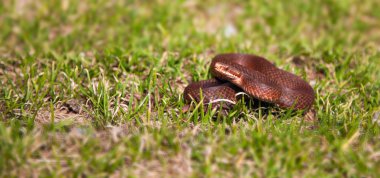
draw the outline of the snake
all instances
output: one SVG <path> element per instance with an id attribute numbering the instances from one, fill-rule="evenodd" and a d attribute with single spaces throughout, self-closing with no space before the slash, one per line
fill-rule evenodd
<path id="1" fill-rule="evenodd" d="M 238 94 L 243 92 L 251 97 L 261 101 L 274 104 L 280 108 L 298 110 L 307 110 L 312 107 L 315 97 L 315 93 L 310 84 L 298 76 L 277 67 L 265 58 L 250 54 L 230 53 L 216 55 L 212 60 L 210 66 L 210 72 L 214 78 L 190 83 L 184 90 L 184 100 L 189 103 L 193 101 L 204 104 L 215 103 L 225 101 L 234 104 L 238 101 Z"/>

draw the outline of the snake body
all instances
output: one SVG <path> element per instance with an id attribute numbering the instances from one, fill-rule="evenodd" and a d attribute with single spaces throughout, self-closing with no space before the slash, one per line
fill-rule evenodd
<path id="1" fill-rule="evenodd" d="M 210 68 L 211 74 L 216 78 L 192 83 L 187 86 L 184 91 L 184 97 L 185 101 L 190 102 L 194 100 L 198 102 L 202 101 L 205 103 L 221 100 L 225 100 L 233 102 L 233 103 L 237 101 L 236 94 L 241 91 L 245 92 L 252 97 L 265 102 L 272 103 L 282 108 L 288 109 L 303 110 L 309 109 L 313 104 L 315 96 L 313 88 L 305 81 L 301 78 L 293 74 L 278 68 L 273 64 L 264 58 L 258 56 L 246 54 L 235 54 L 220 54 L 214 57 L 212 60 Z"/>

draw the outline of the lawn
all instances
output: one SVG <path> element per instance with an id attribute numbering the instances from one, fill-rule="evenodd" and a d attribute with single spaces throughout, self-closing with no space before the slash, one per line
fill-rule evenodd
<path id="1" fill-rule="evenodd" d="M 270 1 L 188 0 L 139 0 L 63 0 L 59 1 L 43 0 L 1 0 L 0 8 L 0 177 L 109 177 L 336 177 L 379 177 L 380 171 L 380 1 L 374 0 L 309 0 Z M 191 82 L 210 78 L 209 63 L 216 54 L 234 52 L 254 54 L 266 57 L 278 67 L 298 75 L 310 83 L 316 92 L 316 99 L 312 109 L 306 114 L 292 112 L 274 107 L 252 109 L 240 102 L 225 116 L 216 116 L 214 111 L 206 110 L 202 107 L 184 113 L 183 89 Z"/>

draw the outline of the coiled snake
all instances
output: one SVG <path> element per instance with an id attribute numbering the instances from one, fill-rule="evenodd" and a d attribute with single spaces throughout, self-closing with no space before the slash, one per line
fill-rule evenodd
<path id="1" fill-rule="evenodd" d="M 190 102 L 193 100 L 200 102 L 202 93 L 204 103 L 211 103 L 215 101 L 224 101 L 222 100 L 236 102 L 236 94 L 241 91 L 242 91 L 259 100 L 274 104 L 282 108 L 288 109 L 291 108 L 297 110 L 307 110 L 312 106 L 315 96 L 313 89 L 308 83 L 301 78 L 293 74 L 278 68 L 266 59 L 258 56 L 246 54 L 219 54 L 212 59 L 210 68 L 211 74 L 216 78 L 192 83 L 187 86 L 184 91 L 184 97 L 185 101 Z"/>

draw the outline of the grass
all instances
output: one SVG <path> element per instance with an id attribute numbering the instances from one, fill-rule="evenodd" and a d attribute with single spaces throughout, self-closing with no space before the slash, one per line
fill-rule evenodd
<path id="1" fill-rule="evenodd" d="M 325 1 L 321 0 L 303 1 L 207 1 L 145 1 L 69 0 L 59 1 L 3 0 L 0 6 L 0 146 L 0 173 L 2 177 L 36 176 L 49 177 L 77 176 L 152 177 L 326 177 L 378 177 L 380 173 L 380 71 L 380 2 L 373 0 Z M 224 52 L 237 52 L 257 54 L 268 58 L 281 68 L 301 76 L 311 83 L 317 94 L 313 110 L 306 115 L 293 113 L 275 108 L 252 110 L 239 102 L 226 117 L 215 117 L 212 111 L 203 112 L 203 105 L 191 112 L 183 112 L 182 108 L 185 104 L 182 97 L 183 88 L 190 82 L 209 78 L 208 66 L 212 57 Z"/>

